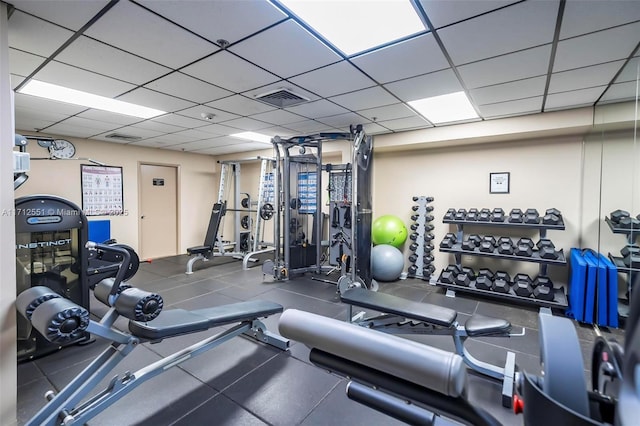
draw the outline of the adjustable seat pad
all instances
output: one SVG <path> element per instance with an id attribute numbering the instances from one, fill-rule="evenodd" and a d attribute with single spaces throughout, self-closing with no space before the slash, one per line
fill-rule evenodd
<path id="1" fill-rule="evenodd" d="M 355 288 L 345 291 L 341 296 L 341 300 L 345 303 L 375 310 L 386 313 L 397 315 L 409 319 L 421 321 L 440 326 L 451 327 L 457 316 L 457 312 L 451 309 L 431 304 L 411 301 L 406 299 L 391 295 L 372 291 L 360 288 Z"/>
<path id="2" fill-rule="evenodd" d="M 195 246 L 193 247 L 187 248 L 187 252 L 189 255 L 198 254 L 202 254 L 207 253 L 213 250 L 213 246 Z"/>
<path id="3" fill-rule="evenodd" d="M 503 319 L 493 318 L 478 314 L 475 314 L 465 322 L 465 329 L 469 337 L 479 336 L 483 336 L 508 333 L 511 329 L 511 325 L 509 321 Z"/>
<path id="4" fill-rule="evenodd" d="M 134 321 L 129 321 L 129 330 L 134 335 L 145 339 L 156 340 L 206 330 L 210 328 L 227 324 L 254 320 L 283 312 L 283 306 L 272 302 L 258 300 L 231 304 L 196 310 L 173 309 L 164 311 L 153 321 L 146 323 Z"/>

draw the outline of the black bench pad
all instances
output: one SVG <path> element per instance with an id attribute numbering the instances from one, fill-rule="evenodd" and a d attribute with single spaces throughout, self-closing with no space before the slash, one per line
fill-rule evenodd
<path id="1" fill-rule="evenodd" d="M 212 251 L 214 247 L 210 246 L 197 246 L 193 247 L 187 248 L 187 252 L 189 255 L 198 254 L 204 254 Z"/>
<path id="2" fill-rule="evenodd" d="M 145 339 L 156 340 L 206 330 L 210 328 L 227 324 L 248 321 L 266 317 L 284 311 L 282 306 L 273 302 L 257 300 L 230 304 L 197 310 L 172 309 L 164 311 L 153 321 L 146 323 L 135 321 L 129 321 L 129 330 L 134 335 Z"/>
<path id="3" fill-rule="evenodd" d="M 457 312 L 451 309 L 431 304 L 411 301 L 406 299 L 391 295 L 372 291 L 360 288 L 354 288 L 348 290 L 341 294 L 341 301 L 345 303 L 375 310 L 381 312 L 397 315 L 405 318 L 424 322 L 440 326 L 451 327 L 457 316 Z"/>
<path id="4" fill-rule="evenodd" d="M 492 335 L 509 333 L 511 329 L 511 325 L 509 321 L 502 319 L 493 318 L 478 314 L 475 314 L 465 322 L 465 328 L 467 335 L 471 337 Z"/>

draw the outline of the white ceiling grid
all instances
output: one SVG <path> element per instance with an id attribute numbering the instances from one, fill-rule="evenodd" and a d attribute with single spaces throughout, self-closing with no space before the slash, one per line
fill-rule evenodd
<path id="1" fill-rule="evenodd" d="M 636 64 L 640 39 L 640 0 L 480 0 L 412 0 L 427 30 L 394 43 L 349 57 L 336 50 L 275 0 L 136 0 L 48 1 L 12 0 L 9 26 L 11 84 L 17 89 L 31 78 L 107 96 L 166 111 L 166 115 L 146 120 L 44 100 L 21 94 L 16 95 L 16 127 L 25 130 L 182 151 L 218 155 L 264 148 L 267 144 L 238 140 L 228 135 L 244 131 L 258 131 L 271 136 L 290 136 L 322 132 L 347 132 L 350 124 L 362 124 L 371 135 L 434 127 L 406 104 L 412 100 L 465 90 L 482 120 L 591 105 L 600 100 L 611 102 L 624 100 L 635 74 L 626 69 Z M 279 89 L 288 89 L 310 101 L 283 109 L 257 100 L 256 96 Z M 135 141 L 105 138 L 113 132 L 141 138 Z M 353 31 L 376 31 L 354 17 Z M 202 114 L 214 114 L 209 121 Z"/>

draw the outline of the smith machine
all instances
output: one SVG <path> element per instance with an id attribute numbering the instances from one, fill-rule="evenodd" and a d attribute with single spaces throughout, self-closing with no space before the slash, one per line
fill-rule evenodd
<path id="1" fill-rule="evenodd" d="M 272 139 L 276 160 L 276 169 L 274 175 L 274 202 L 275 206 L 274 223 L 275 258 L 264 262 L 262 268 L 264 274 L 271 275 L 277 280 L 283 280 L 309 272 L 319 275 L 325 272 L 339 269 L 342 273 L 337 283 L 338 291 L 342 292 L 354 286 L 376 290 L 378 284 L 372 279 L 370 267 L 371 235 L 371 187 L 369 166 L 372 154 L 372 137 L 366 135 L 361 125 L 351 127 L 349 133 L 323 133 L 306 136 L 297 136 L 285 140 L 277 136 Z M 322 143 L 345 139 L 351 143 L 352 163 L 339 165 L 322 163 Z M 323 241 L 324 231 L 322 189 L 322 171 L 329 174 L 329 231 L 328 240 Z M 327 248 L 329 252 L 328 265 L 324 265 L 323 251 Z"/>

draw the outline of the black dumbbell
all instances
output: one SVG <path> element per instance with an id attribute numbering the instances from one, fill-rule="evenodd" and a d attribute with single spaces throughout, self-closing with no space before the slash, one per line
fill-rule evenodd
<path id="1" fill-rule="evenodd" d="M 504 214 L 504 210 L 501 208 L 494 208 L 491 214 L 491 222 L 504 222 L 505 217 Z"/>
<path id="2" fill-rule="evenodd" d="M 486 276 L 492 279 L 493 281 L 494 275 L 494 274 L 490 269 L 486 268 L 481 268 L 480 270 L 479 268 L 477 275 L 480 276 Z"/>
<path id="3" fill-rule="evenodd" d="M 561 218 L 562 216 L 561 211 L 555 208 L 550 208 L 545 211 L 545 215 L 553 215 L 557 216 Z"/>
<path id="4" fill-rule="evenodd" d="M 414 223 L 410 225 L 410 229 L 414 231 L 419 230 L 417 229 L 421 226 L 417 223 Z"/>
<path id="5" fill-rule="evenodd" d="M 425 244 L 423 248 L 425 254 L 428 254 L 432 252 L 434 248 L 434 245 L 429 243 L 430 244 Z"/>
<path id="6" fill-rule="evenodd" d="M 538 248 L 538 254 L 540 258 L 545 259 L 553 260 L 558 259 L 560 253 L 555 250 L 555 246 L 549 241 L 550 244 L 539 245 Z"/>
<path id="7" fill-rule="evenodd" d="M 435 238 L 433 234 L 429 233 L 428 233 L 424 235 L 424 240 L 427 242 L 431 241 Z"/>
<path id="8" fill-rule="evenodd" d="M 430 254 L 427 254 L 423 256 L 423 260 L 426 262 L 433 262 L 434 260 L 434 256 Z"/>
<path id="9" fill-rule="evenodd" d="M 425 232 L 429 232 L 434 230 L 434 225 L 432 224 L 426 224 L 424 228 Z"/>
<path id="10" fill-rule="evenodd" d="M 454 216 L 455 220 L 461 221 L 459 220 L 465 220 L 466 215 L 467 213 L 466 209 L 462 208 L 463 209 L 458 209 Z"/>
<path id="11" fill-rule="evenodd" d="M 475 287 L 476 289 L 487 290 L 491 290 L 493 283 L 493 282 L 490 276 L 484 275 L 478 275 L 475 281 Z"/>
<path id="12" fill-rule="evenodd" d="M 410 265 L 408 269 L 408 275 L 415 275 L 417 272 L 417 266 L 415 265 Z"/>
<path id="13" fill-rule="evenodd" d="M 462 272 L 462 270 L 459 266 L 455 265 L 448 265 L 443 271 L 440 276 L 439 281 L 446 284 L 454 284 L 454 281 L 457 274 Z"/>
<path id="14" fill-rule="evenodd" d="M 522 210 L 518 208 L 515 208 L 510 211 L 508 221 L 511 223 L 522 223 L 523 221 L 523 214 Z"/>
<path id="15" fill-rule="evenodd" d="M 542 218 L 543 224 L 550 225 L 559 225 L 561 222 L 561 216 L 560 216 L 553 214 L 547 214 Z"/>
<path id="16" fill-rule="evenodd" d="M 533 293 L 533 284 L 531 279 L 527 274 L 519 273 L 514 277 L 514 281 L 512 289 L 513 289 L 516 295 L 523 297 L 531 297 Z"/>
<path id="17" fill-rule="evenodd" d="M 435 270 L 435 266 L 434 266 L 430 264 L 428 265 L 423 266 L 423 275 L 428 276 L 432 275 Z"/>
<path id="18" fill-rule="evenodd" d="M 510 275 L 506 272 L 502 271 L 496 271 L 494 275 L 493 284 L 491 289 L 496 292 L 503 293 L 509 293 L 511 286 L 511 279 Z"/>
<path id="19" fill-rule="evenodd" d="M 479 211 L 477 220 L 480 221 L 487 222 L 491 221 L 491 210 L 488 209 L 488 208 L 484 208 Z"/>
<path id="20" fill-rule="evenodd" d="M 482 252 L 488 253 L 492 253 L 494 251 L 495 247 L 491 240 L 485 238 L 488 238 L 486 237 L 485 237 L 480 244 L 479 249 Z M 495 238 L 493 241 L 495 242 Z"/>
<path id="21" fill-rule="evenodd" d="M 631 254 L 637 255 L 640 254 L 640 246 L 633 244 L 632 245 L 628 245 L 622 248 L 620 252 L 623 257 L 627 257 Z"/>
<path id="22" fill-rule="evenodd" d="M 554 299 L 554 290 L 551 288 L 544 286 L 539 286 L 533 289 L 533 297 L 540 300 L 551 301 L 555 300 Z"/>
<path id="23" fill-rule="evenodd" d="M 468 251 L 472 251 L 476 249 L 477 246 L 473 240 L 467 239 L 468 240 L 464 240 L 461 245 L 462 250 Z"/>
<path id="24" fill-rule="evenodd" d="M 455 242 L 453 243 L 457 242 L 457 235 L 453 233 L 446 233 L 444 237 L 444 239 L 451 239 Z"/>
<path id="25" fill-rule="evenodd" d="M 468 239 L 474 242 L 476 246 L 479 246 L 482 241 L 482 237 L 481 237 L 477 234 L 470 234 L 468 237 Z"/>
<path id="26" fill-rule="evenodd" d="M 539 223 L 540 218 L 537 209 L 533 208 L 529 208 L 525 211 L 524 218 L 524 222 L 528 224 L 535 224 Z"/>
<path id="27" fill-rule="evenodd" d="M 546 276 L 538 275 L 535 279 L 532 284 L 535 288 L 543 286 L 546 287 L 553 289 L 553 284 L 549 277 Z"/>
<path id="28" fill-rule="evenodd" d="M 412 241 L 417 241 L 417 240 L 419 236 L 420 235 L 416 232 L 414 232 L 410 234 L 409 237 Z"/>
<path id="29" fill-rule="evenodd" d="M 408 258 L 410 262 L 414 263 L 418 260 L 419 256 L 418 255 L 414 253 L 415 254 L 411 254 Z"/>
<path id="30" fill-rule="evenodd" d="M 498 244 L 497 250 L 499 254 L 506 255 L 512 255 L 514 250 L 512 241 L 509 239 L 510 242 L 502 242 Z"/>
<path id="31" fill-rule="evenodd" d="M 532 256 L 534 244 L 532 240 L 529 238 L 524 237 L 519 239 L 514 249 L 514 254 L 518 256 L 528 257 Z"/>
<path id="32" fill-rule="evenodd" d="M 478 214 L 477 209 L 471 209 L 477 211 L 472 211 L 470 210 L 466 215 L 465 220 L 470 221 L 477 221 L 478 219 Z"/>
<path id="33" fill-rule="evenodd" d="M 640 268 L 640 254 L 638 253 L 629 253 L 628 255 L 623 258 L 623 263 L 627 266 L 631 268 Z"/>
<path id="34" fill-rule="evenodd" d="M 415 252 L 419 247 L 419 244 L 414 242 L 415 243 L 411 243 L 411 245 L 409 247 L 410 250 Z"/>
<path id="35" fill-rule="evenodd" d="M 446 220 L 454 220 L 456 212 L 456 210 L 452 208 L 449 208 L 445 214 L 443 219 Z"/>
<path id="36" fill-rule="evenodd" d="M 625 229 L 636 230 L 640 230 L 640 220 L 634 217 L 624 217 L 617 223 L 618 227 Z"/>
<path id="37" fill-rule="evenodd" d="M 619 209 L 615 210 L 610 213 L 610 218 L 612 222 L 617 223 L 623 218 L 628 217 L 630 217 L 630 213 L 627 211 Z"/>

